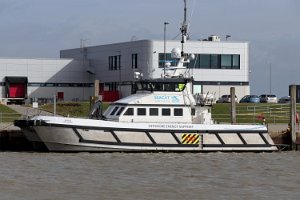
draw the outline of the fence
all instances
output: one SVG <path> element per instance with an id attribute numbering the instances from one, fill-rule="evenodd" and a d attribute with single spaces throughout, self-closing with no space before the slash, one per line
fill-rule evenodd
<path id="1" fill-rule="evenodd" d="M 236 109 L 236 114 L 237 122 L 240 123 L 262 123 L 264 120 L 268 123 L 289 123 L 290 119 L 290 105 L 288 104 L 275 104 L 253 105 L 247 105 L 243 104 L 245 105 L 238 105 Z M 211 113 L 213 114 L 213 118 L 216 122 L 220 123 L 225 122 L 229 122 L 231 121 L 230 110 L 230 105 L 228 108 L 228 112 L 224 113 Z M 297 111 L 300 110 L 300 106 L 297 110 Z"/>

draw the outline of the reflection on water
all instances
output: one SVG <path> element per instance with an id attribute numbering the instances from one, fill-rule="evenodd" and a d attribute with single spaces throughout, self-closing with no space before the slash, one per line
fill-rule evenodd
<path id="1" fill-rule="evenodd" d="M 188 153 L 177 154 L 173 153 L 134 154 L 120 153 L 77 153 L 73 154 L 51 153 L 26 153 L 0 152 L 0 189 L 1 199 L 272 199 L 299 199 L 300 189 L 300 152 L 268 153 L 210 153 L 206 154 Z"/>

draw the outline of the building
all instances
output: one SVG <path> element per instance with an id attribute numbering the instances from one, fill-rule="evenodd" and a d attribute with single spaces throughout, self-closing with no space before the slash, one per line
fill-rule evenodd
<path id="1" fill-rule="evenodd" d="M 119 91 L 121 97 L 128 96 L 131 92 L 131 87 L 129 85 L 134 79 L 133 73 L 136 71 L 141 72 L 145 78 L 160 78 L 164 68 L 164 41 L 152 40 L 141 40 L 104 45 L 79 48 L 75 49 L 60 50 L 60 58 L 72 58 L 82 63 L 93 72 L 94 78 L 100 80 L 100 91 Z M 249 78 L 249 47 L 248 43 L 226 41 L 222 42 L 218 39 L 214 39 L 215 36 L 206 41 L 189 41 L 185 43 L 184 49 L 185 53 L 194 54 L 196 58 L 189 63 L 187 67 L 190 68 L 189 72 L 194 78 L 194 93 L 213 93 L 217 98 L 224 94 L 230 94 L 230 87 L 235 87 L 236 94 L 239 99 L 250 93 Z M 166 52 L 170 52 L 174 48 L 180 48 L 182 44 L 178 41 L 166 41 Z M 170 53 L 166 53 L 167 60 L 174 64 L 174 62 L 171 58 Z"/>
<path id="2" fill-rule="evenodd" d="M 94 80 L 100 80 L 100 93 L 106 101 L 111 101 L 131 94 L 131 84 L 134 80 L 134 72 L 138 72 L 142 73 L 145 79 L 152 78 L 160 78 L 164 68 L 164 41 L 156 40 L 141 40 L 128 42 L 77 48 L 60 51 L 60 59 L 30 59 L 0 58 L 0 99 L 7 100 L 10 96 L 17 97 L 23 92 L 28 101 L 36 98 L 47 101 L 52 99 L 55 94 L 59 100 L 69 101 L 80 100 L 88 100 L 90 96 L 94 96 Z M 195 54 L 195 59 L 188 64 L 189 74 L 194 77 L 194 84 L 193 93 L 214 93 L 217 98 L 224 94 L 230 94 L 230 87 L 235 87 L 236 95 L 239 99 L 250 93 L 249 78 L 249 48 L 248 43 L 227 41 L 219 41 L 217 37 L 213 36 L 208 41 L 187 41 L 184 46 L 185 53 L 191 54 Z M 173 65 L 177 62 L 171 59 L 170 53 L 173 48 L 181 48 L 181 42 L 172 40 L 174 41 L 166 41 L 166 59 Z M 23 79 L 23 86 L 15 81 Z"/>
<path id="3" fill-rule="evenodd" d="M 74 100 L 86 100 L 92 95 L 89 91 L 93 91 L 91 82 L 90 75 L 81 63 L 73 59 L 29 59 L 7 58 L 0 58 L 0 98 L 4 103 L 19 97 L 23 97 L 29 101 L 33 99 L 37 98 L 41 101 L 52 101 L 55 94 L 59 100 L 71 101 Z M 26 94 L 22 95 L 25 90 Z"/>

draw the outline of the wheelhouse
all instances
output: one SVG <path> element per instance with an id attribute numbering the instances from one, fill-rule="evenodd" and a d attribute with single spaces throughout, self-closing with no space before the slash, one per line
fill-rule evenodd
<path id="1" fill-rule="evenodd" d="M 133 92 L 135 93 L 139 91 L 164 92 L 182 92 L 185 88 L 187 84 L 187 83 L 192 81 L 192 79 L 182 78 L 174 79 L 162 79 L 148 80 L 144 80 L 136 82 L 135 83 L 133 86 Z"/>

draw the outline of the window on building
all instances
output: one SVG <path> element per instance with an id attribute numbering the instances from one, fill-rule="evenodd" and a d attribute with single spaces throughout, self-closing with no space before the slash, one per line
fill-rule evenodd
<path id="1" fill-rule="evenodd" d="M 174 108 L 174 116 L 183 116 L 183 109 L 181 108 Z"/>
<path id="2" fill-rule="evenodd" d="M 195 59 L 191 59 L 189 63 L 188 64 L 188 68 L 199 68 L 199 56 L 201 55 L 197 54 L 193 54 L 195 55 Z"/>
<path id="3" fill-rule="evenodd" d="M 240 69 L 240 55 L 232 55 L 232 68 L 235 69 Z"/>
<path id="4" fill-rule="evenodd" d="M 150 108 L 150 116 L 158 116 L 158 108 Z"/>
<path id="5" fill-rule="evenodd" d="M 208 54 L 200 54 L 199 59 L 200 64 L 200 68 L 210 68 L 210 55 Z"/>
<path id="6" fill-rule="evenodd" d="M 215 69 L 221 68 L 220 67 L 219 60 L 220 56 L 216 54 L 211 54 L 210 57 L 210 65 L 211 63 L 210 68 Z"/>
<path id="7" fill-rule="evenodd" d="M 118 83 L 116 82 L 107 82 L 109 83 L 105 83 L 105 87 L 108 88 L 108 91 L 117 91 L 118 87 Z"/>
<path id="8" fill-rule="evenodd" d="M 138 108 L 137 111 L 137 115 L 144 115 L 142 116 L 146 115 L 146 108 Z"/>
<path id="9" fill-rule="evenodd" d="M 121 63 L 121 55 L 118 55 L 114 56 L 109 56 L 109 70 L 117 70 L 119 69 L 120 71 Z"/>
<path id="10" fill-rule="evenodd" d="M 165 54 L 163 53 L 159 53 L 159 67 L 162 68 L 165 66 L 165 62 L 168 62 L 172 65 L 170 66 L 176 66 L 178 62 L 178 60 L 172 58 L 170 53 L 166 53 L 166 61 L 165 60 Z"/>
<path id="11" fill-rule="evenodd" d="M 186 63 L 183 65 L 189 68 L 193 68 L 212 69 L 240 69 L 240 55 L 236 54 L 194 54 L 196 59 L 190 60 L 190 63 Z M 173 59 L 171 58 L 171 54 L 167 53 L 166 56 L 166 61 L 171 63 L 171 66 L 176 66 L 178 61 L 177 59 Z M 160 68 L 164 67 L 165 60 L 164 55 L 163 53 L 159 53 L 159 66 Z"/>
<path id="12" fill-rule="evenodd" d="M 168 108 L 162 108 L 162 116 L 170 116 L 171 114 L 170 109 Z"/>
<path id="13" fill-rule="evenodd" d="M 231 69 L 232 67 L 232 56 L 230 55 L 221 55 L 221 68 L 224 69 Z"/>
<path id="14" fill-rule="evenodd" d="M 127 109 L 124 114 L 125 115 L 129 116 L 133 116 L 134 114 L 134 109 L 132 108 L 127 108 Z"/>
<path id="15" fill-rule="evenodd" d="M 138 54 L 132 54 L 132 68 L 134 69 L 138 68 Z"/>

